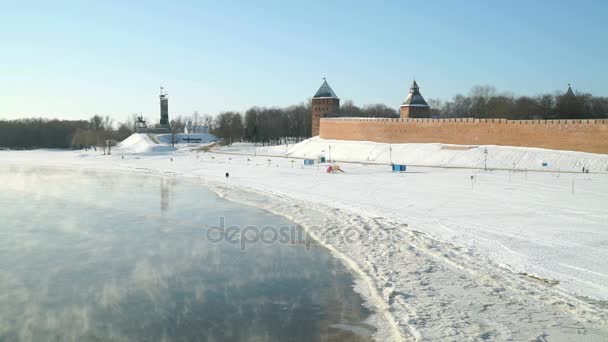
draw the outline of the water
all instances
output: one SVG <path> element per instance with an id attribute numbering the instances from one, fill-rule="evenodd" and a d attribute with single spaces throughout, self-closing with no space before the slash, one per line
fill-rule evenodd
<path id="1" fill-rule="evenodd" d="M 131 175 L 16 167 L 0 167 L 0 268 L 0 341 L 132 340 L 225 341 L 368 341 L 374 328 L 362 323 L 370 314 L 362 305 L 362 299 L 352 290 L 353 278 L 325 249 L 312 244 L 308 251 L 301 235 L 290 240 L 296 244 L 255 242 L 244 245 L 215 240 L 220 234 L 210 234 L 223 216 L 226 226 L 247 227 L 293 227 L 291 222 L 263 211 L 224 200 L 193 182 L 164 178 Z"/>

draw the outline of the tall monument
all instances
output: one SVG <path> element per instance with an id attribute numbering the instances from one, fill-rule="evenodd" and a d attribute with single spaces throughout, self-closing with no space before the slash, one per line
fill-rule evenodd
<path id="1" fill-rule="evenodd" d="M 340 100 L 324 78 L 323 83 L 312 99 L 312 128 L 311 135 L 315 136 L 319 135 L 320 121 L 321 118 L 326 116 L 339 110 L 340 106 Z"/>
<path id="2" fill-rule="evenodd" d="M 400 107 L 400 118 L 430 118 L 430 107 L 424 99 L 422 95 L 420 94 L 419 87 L 416 81 L 414 80 L 409 93 L 407 97 L 404 101 Z"/>
<path id="3" fill-rule="evenodd" d="M 160 96 L 159 94 L 160 102 L 160 125 L 163 127 L 169 128 L 169 122 L 168 101 L 168 94 L 164 92 L 164 88 L 160 86 Z"/>

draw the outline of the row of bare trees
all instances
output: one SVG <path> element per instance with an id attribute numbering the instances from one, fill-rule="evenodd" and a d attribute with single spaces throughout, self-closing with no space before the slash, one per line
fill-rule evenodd
<path id="1" fill-rule="evenodd" d="M 0 147 L 4 148 L 19 149 L 46 148 L 66 148 L 70 147 L 74 133 L 78 130 L 87 129 L 89 124 L 87 121 L 83 120 L 72 121 L 68 120 L 52 120 L 37 118 L 28 118 L 30 119 L 8 120 L 0 120 Z"/>
<path id="2" fill-rule="evenodd" d="M 310 137 L 311 133 L 311 120 L 310 107 L 303 104 L 282 108 L 271 108 L 253 107 L 246 111 L 244 116 L 236 112 L 225 112 L 220 114 L 215 118 L 212 133 L 223 138 L 229 144 L 235 141 L 245 140 L 252 142 L 266 144 L 277 144 L 282 142 L 286 143 L 289 139 L 297 141 Z"/>
<path id="3" fill-rule="evenodd" d="M 15 149 L 54 148 L 70 148 L 102 146 L 106 140 L 121 140 L 129 136 L 133 130 L 125 122 L 114 127 L 113 120 L 108 116 L 93 115 L 89 120 L 65 120 L 34 118 L 11 120 L 0 120 L 0 147 Z"/>
<path id="4" fill-rule="evenodd" d="M 364 105 L 363 107 L 359 107 L 354 104 L 352 100 L 347 100 L 342 104 L 337 112 L 327 115 L 330 117 L 366 117 L 389 118 L 396 118 L 400 116 L 396 109 L 387 106 L 383 104 L 378 104 Z"/>
<path id="5" fill-rule="evenodd" d="M 247 110 L 243 115 L 237 112 L 225 112 L 218 115 L 214 120 L 212 132 L 216 135 L 225 139 L 228 144 L 243 140 L 256 143 L 267 144 L 278 144 L 290 141 L 298 142 L 311 136 L 311 115 L 310 100 L 306 103 L 282 108 L 275 108 L 253 107 Z M 397 111 L 382 104 L 369 105 L 362 107 L 358 107 L 352 101 L 346 100 L 338 111 L 327 116 L 330 117 L 352 116 L 361 117 L 398 117 Z"/>
<path id="6" fill-rule="evenodd" d="M 494 86 L 485 86 L 474 86 L 467 96 L 459 94 L 453 97 L 451 101 L 444 102 L 432 99 L 428 101 L 431 106 L 433 115 L 437 117 L 461 117 L 484 118 L 504 118 L 516 120 L 527 119 L 591 119 L 608 118 L 608 97 L 595 97 L 588 93 L 577 92 L 573 94 L 558 92 L 551 94 L 543 94 L 535 96 L 517 96 L 507 92 L 499 93 Z"/>
<path id="7" fill-rule="evenodd" d="M 55 119 L 33 118 L 10 120 L 0 120 L 0 148 L 21 149 L 48 148 L 94 148 L 105 145 L 105 141 L 122 141 L 136 131 L 138 114 L 133 114 L 123 122 L 116 122 L 109 116 L 94 115 L 88 120 L 61 120 Z M 191 121 L 193 125 L 202 126 L 212 126 L 213 116 L 206 114 L 200 115 L 196 112 L 191 116 L 176 116 L 171 122 L 173 131 L 182 132 L 187 121 Z M 154 127 L 155 123 L 149 126 Z"/>
<path id="8" fill-rule="evenodd" d="M 107 140 L 120 141 L 124 139 L 134 132 L 135 128 L 135 122 L 128 120 L 124 123 L 118 123 L 115 129 L 113 119 L 109 116 L 93 115 L 84 127 L 78 127 L 72 135 L 69 146 L 73 148 L 86 148 L 91 147 L 96 149 L 96 146 L 103 146 Z"/>

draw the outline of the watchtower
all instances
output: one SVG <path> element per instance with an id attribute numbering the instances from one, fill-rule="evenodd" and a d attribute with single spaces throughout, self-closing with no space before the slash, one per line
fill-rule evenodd
<path id="1" fill-rule="evenodd" d="M 312 99 L 311 107 L 312 117 L 312 136 L 316 136 L 319 135 L 320 119 L 330 114 L 338 111 L 340 107 L 340 100 L 324 78 L 323 83 Z"/>
<path id="2" fill-rule="evenodd" d="M 419 87 L 416 81 L 414 80 L 409 93 L 407 97 L 404 101 L 400 107 L 400 118 L 430 118 L 430 107 L 419 92 Z"/>

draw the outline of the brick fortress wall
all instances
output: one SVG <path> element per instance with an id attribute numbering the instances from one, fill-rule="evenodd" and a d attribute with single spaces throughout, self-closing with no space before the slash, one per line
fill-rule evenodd
<path id="1" fill-rule="evenodd" d="M 327 139 L 367 141 L 390 143 L 440 143 L 466 145 L 496 145 L 533 147 L 562 150 L 568 150 L 598 153 L 608 153 L 608 120 L 517 120 L 495 119 L 469 119 L 465 118 L 443 119 L 412 118 L 400 119 L 333 118 L 320 118 L 320 138 Z"/>

